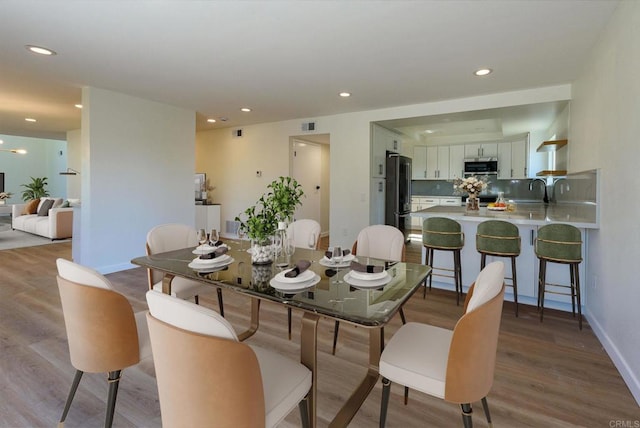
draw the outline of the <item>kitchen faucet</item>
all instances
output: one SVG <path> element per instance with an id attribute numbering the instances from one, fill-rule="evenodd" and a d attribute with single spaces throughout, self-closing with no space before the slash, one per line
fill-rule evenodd
<path id="1" fill-rule="evenodd" d="M 540 178 L 535 178 L 530 181 L 529 186 L 529 190 L 533 192 L 533 187 L 534 183 L 540 181 L 543 185 L 544 193 L 543 202 L 545 203 L 549 203 L 549 201 L 547 191 L 546 181 Z"/>

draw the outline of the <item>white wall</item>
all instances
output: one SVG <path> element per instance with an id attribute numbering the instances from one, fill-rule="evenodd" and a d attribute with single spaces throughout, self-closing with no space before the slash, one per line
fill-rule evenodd
<path id="1" fill-rule="evenodd" d="M 31 177 L 47 177 L 48 184 L 46 188 L 52 196 L 67 197 L 65 179 L 58 173 L 66 169 L 66 157 L 67 145 L 66 141 L 4 135 L 0 135 L 0 140 L 4 141 L 0 148 L 6 149 L 21 148 L 27 150 L 27 154 L 23 155 L 6 152 L 0 152 L 0 172 L 5 172 L 5 190 L 14 194 L 6 203 L 22 203 L 21 193 L 26 189 L 20 185 L 31 183 Z"/>
<path id="2" fill-rule="evenodd" d="M 81 135 L 81 130 L 67 131 L 67 167 L 80 172 L 80 175 L 75 175 L 64 176 L 66 179 L 67 198 L 79 199 L 81 195 L 81 168 L 82 158 Z"/>
<path id="3" fill-rule="evenodd" d="M 222 204 L 221 221 L 230 220 L 249 206 L 265 191 L 266 185 L 279 176 L 289 174 L 288 146 L 289 136 L 300 135 L 301 122 L 316 121 L 316 133 L 331 135 L 330 161 L 330 242 L 334 244 L 350 247 L 361 229 L 369 224 L 369 205 L 370 167 L 369 162 L 370 140 L 370 123 L 375 121 L 521 105 L 570 99 L 570 85 L 557 86 L 415 105 L 361 112 L 256 125 L 243 127 L 243 138 L 233 138 L 230 128 L 198 133 L 196 137 L 197 165 L 205 167 L 201 162 L 215 162 L 212 183 L 217 187 L 214 193 L 214 200 Z M 262 178 L 255 178 L 255 170 L 263 170 Z"/>
<path id="4" fill-rule="evenodd" d="M 105 273 L 131 268 L 130 260 L 145 253 L 146 233 L 155 225 L 167 222 L 178 222 L 195 225 L 195 210 L 193 199 L 195 112 L 96 88 L 84 88 L 82 103 L 82 164 L 80 169 L 82 181 L 81 209 L 80 233 L 73 237 L 74 254 L 81 258 L 76 261 Z"/>
<path id="5" fill-rule="evenodd" d="M 640 289 L 635 268 L 640 258 L 640 230 L 637 219 L 640 207 L 636 189 L 640 188 L 640 176 L 637 172 L 640 147 L 638 140 L 640 133 L 640 41 L 640 1 L 625 1 L 620 4 L 584 68 L 584 72 L 574 84 L 570 121 L 569 166 L 572 171 L 600 168 L 600 229 L 589 235 L 589 254 L 587 278 L 587 313 L 589 321 L 639 403 L 640 399 L 640 313 L 638 307 L 640 300 Z"/>

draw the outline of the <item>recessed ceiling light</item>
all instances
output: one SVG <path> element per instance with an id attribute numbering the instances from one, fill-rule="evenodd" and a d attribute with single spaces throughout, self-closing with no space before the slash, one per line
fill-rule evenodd
<path id="1" fill-rule="evenodd" d="M 243 112 L 249 112 L 253 111 L 249 108 L 245 108 L 247 107 L 239 109 Z"/>
<path id="2" fill-rule="evenodd" d="M 37 120 L 33 118 L 25 118 L 25 121 L 30 122 L 36 122 Z"/>
<path id="3" fill-rule="evenodd" d="M 74 106 L 79 109 L 82 109 L 83 108 L 82 104 L 75 104 Z"/>
<path id="4" fill-rule="evenodd" d="M 339 95 L 340 97 L 344 97 L 344 98 L 352 96 L 351 95 L 351 93 L 347 92 L 340 92 Z"/>
<path id="5" fill-rule="evenodd" d="M 212 119 L 207 119 L 207 122 L 212 123 L 216 123 L 216 119 L 214 119 L 210 118 Z"/>
<path id="6" fill-rule="evenodd" d="M 436 132 L 437 131 L 430 129 L 426 129 L 428 130 L 423 131 L 428 134 L 432 134 Z"/>
<path id="7" fill-rule="evenodd" d="M 25 45 L 26 49 L 33 53 L 41 55 L 50 56 L 51 56 L 58 54 L 54 51 L 47 48 L 31 45 Z"/>
<path id="8" fill-rule="evenodd" d="M 483 69 L 479 69 L 474 72 L 474 75 L 479 76 L 485 76 L 491 73 L 492 71 L 491 69 L 487 68 L 481 68 Z"/>
<path id="9" fill-rule="evenodd" d="M 4 143 L 3 140 L 0 140 L 0 144 L 3 144 Z"/>

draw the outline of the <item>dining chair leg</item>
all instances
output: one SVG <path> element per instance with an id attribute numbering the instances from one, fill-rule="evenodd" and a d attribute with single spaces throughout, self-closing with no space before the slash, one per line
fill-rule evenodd
<path id="1" fill-rule="evenodd" d="M 399 310 L 400 315 L 401 319 L 403 325 L 406 324 L 406 320 L 404 312 L 402 306 Z"/>
<path id="2" fill-rule="evenodd" d="M 407 405 L 408 403 L 409 389 L 406 385 L 404 388 L 404 405 Z"/>
<path id="3" fill-rule="evenodd" d="M 77 389 L 83 374 L 83 371 L 77 369 L 73 380 L 63 412 L 63 413 L 59 422 L 59 426 L 64 423 Z"/>
<path id="4" fill-rule="evenodd" d="M 306 395 L 305 398 L 299 402 L 298 406 L 299 408 L 301 420 L 301 424 L 303 428 L 308 428 L 310 427 L 310 423 L 308 407 L 308 399 Z"/>
<path id="5" fill-rule="evenodd" d="M 472 408 L 470 404 L 468 403 L 467 403 L 459 405 L 461 406 L 463 422 L 463 426 L 466 428 L 472 428 L 473 425 L 472 420 Z"/>
<path id="6" fill-rule="evenodd" d="M 334 328 L 334 334 L 332 351 L 332 355 L 335 355 L 336 347 L 339 331 L 339 321 L 335 321 Z"/>
<path id="7" fill-rule="evenodd" d="M 380 418 L 379 427 L 384 428 L 386 421 L 387 412 L 390 392 L 390 386 L 391 382 L 387 379 L 383 377 L 382 380 L 382 396 L 381 403 Z"/>
<path id="8" fill-rule="evenodd" d="M 487 421 L 489 427 L 492 427 L 492 422 L 491 418 L 488 404 L 487 399 L 486 397 L 483 397 L 481 401 L 482 403 L 483 408 Z"/>
<path id="9" fill-rule="evenodd" d="M 222 292 L 221 288 L 218 287 L 217 290 L 217 296 L 219 308 L 220 315 L 223 317 L 224 317 L 224 309 Z"/>
<path id="10" fill-rule="evenodd" d="M 117 394 L 119 383 L 121 376 L 121 370 L 117 370 L 115 371 L 109 372 L 108 380 L 109 386 L 107 406 L 105 421 L 105 428 L 109 428 L 112 426 L 115 409 Z"/>
<path id="11" fill-rule="evenodd" d="M 291 340 L 292 324 L 292 310 L 291 308 L 287 308 L 288 326 L 288 340 Z"/>
<path id="12" fill-rule="evenodd" d="M 194 297 L 194 301 L 196 305 L 199 305 L 199 296 L 197 295 L 195 296 Z"/>

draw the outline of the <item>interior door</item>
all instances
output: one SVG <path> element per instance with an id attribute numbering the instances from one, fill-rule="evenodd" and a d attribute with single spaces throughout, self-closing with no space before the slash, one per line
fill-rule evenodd
<path id="1" fill-rule="evenodd" d="M 321 149 L 319 145 L 299 140 L 293 140 L 292 167 L 292 177 L 299 182 L 305 195 L 302 199 L 302 206 L 297 209 L 295 216 L 296 219 L 312 219 L 318 221 L 321 225 L 321 161 Z"/>

